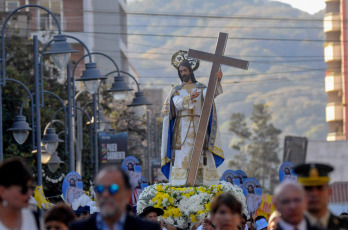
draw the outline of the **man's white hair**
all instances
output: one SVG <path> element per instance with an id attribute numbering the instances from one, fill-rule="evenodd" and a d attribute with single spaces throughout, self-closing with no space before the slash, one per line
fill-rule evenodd
<path id="1" fill-rule="evenodd" d="M 274 190 L 274 195 L 276 199 L 276 201 L 280 194 L 281 195 L 284 190 L 290 187 L 292 187 L 298 189 L 301 193 L 305 194 L 304 187 L 303 189 L 302 185 L 301 185 L 296 182 L 290 181 L 286 181 L 282 183 L 277 185 L 275 189 Z"/>

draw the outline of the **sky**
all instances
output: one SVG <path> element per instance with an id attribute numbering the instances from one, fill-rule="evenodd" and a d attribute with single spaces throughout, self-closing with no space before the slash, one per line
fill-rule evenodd
<path id="1" fill-rule="evenodd" d="M 297 8 L 308 13 L 313 14 L 325 8 L 325 0 L 275 0 L 277 1 L 286 3 L 291 5 L 292 7 Z"/>

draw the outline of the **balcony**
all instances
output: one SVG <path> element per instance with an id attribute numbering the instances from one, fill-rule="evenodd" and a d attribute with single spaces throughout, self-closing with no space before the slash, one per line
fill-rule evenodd
<path id="1" fill-rule="evenodd" d="M 342 103 L 335 102 L 333 103 L 328 103 L 326 107 L 326 121 L 328 122 L 335 121 L 339 121 L 343 120 L 343 107 Z"/>
<path id="2" fill-rule="evenodd" d="M 327 42 L 326 44 L 325 42 L 324 53 L 324 58 L 325 62 L 338 61 L 342 60 L 341 59 L 341 47 L 339 42 Z"/>
<path id="3" fill-rule="evenodd" d="M 344 134 L 342 133 L 329 133 L 327 136 L 327 141 L 335 141 L 344 140 L 346 139 Z"/>
<path id="4" fill-rule="evenodd" d="M 339 13 L 327 13 L 324 18 L 323 24 L 324 30 L 324 32 L 329 32 L 340 31 L 340 17 Z"/>
<path id="5" fill-rule="evenodd" d="M 338 91 L 342 90 L 342 77 L 340 73 L 331 72 L 327 72 L 325 76 L 325 91 L 328 92 Z"/>

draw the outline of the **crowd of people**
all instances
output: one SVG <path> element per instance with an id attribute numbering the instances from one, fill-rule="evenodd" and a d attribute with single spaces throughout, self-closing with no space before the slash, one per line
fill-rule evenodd
<path id="1" fill-rule="evenodd" d="M 136 217 L 128 203 L 132 189 L 127 173 L 120 169 L 110 166 L 103 168 L 95 178 L 95 189 L 97 202 L 100 212 L 89 215 L 89 207 L 81 207 L 74 212 L 69 205 L 62 203 L 57 204 L 46 212 L 43 218 L 36 212 L 27 207 L 33 190 L 34 179 L 32 173 L 21 159 L 13 158 L 3 162 L 0 167 L 0 230 L 41 229 L 54 230 L 76 229 L 99 230 L 109 229 L 120 230 L 132 230 L 136 229 L 153 230 L 162 229 L 173 230 L 179 228 L 157 219 L 165 212 L 161 209 L 150 206 L 146 208 Z M 242 205 L 231 193 L 224 193 L 214 198 L 210 208 L 210 217 L 195 224 L 191 229 L 204 230 L 219 229 L 264 230 L 268 229 L 277 230 L 321 230 L 325 229 L 332 230 L 348 229 L 348 220 L 347 213 L 342 213 L 341 217 L 334 216 L 328 209 L 329 198 L 332 191 L 329 185 L 329 173 L 334 169 L 328 165 L 318 164 L 303 164 L 295 168 L 298 178 L 298 182 L 286 181 L 278 185 L 274 191 L 276 211 L 272 214 L 268 220 L 262 216 L 257 216 L 254 220 L 250 220 L 242 211 Z"/>

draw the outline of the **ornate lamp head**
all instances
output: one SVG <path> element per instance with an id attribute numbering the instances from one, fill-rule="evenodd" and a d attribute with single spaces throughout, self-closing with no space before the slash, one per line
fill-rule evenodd
<path id="1" fill-rule="evenodd" d="M 191 65 L 192 70 L 194 71 L 198 69 L 199 67 L 199 63 L 200 63 L 198 59 L 190 58 L 187 56 L 188 52 L 186 51 L 180 50 L 173 54 L 171 61 L 171 64 L 177 69 L 178 69 L 180 64 L 184 61 L 188 61 Z"/>

